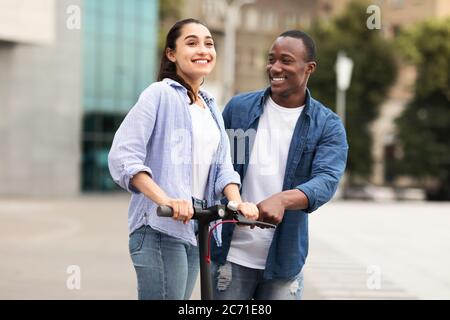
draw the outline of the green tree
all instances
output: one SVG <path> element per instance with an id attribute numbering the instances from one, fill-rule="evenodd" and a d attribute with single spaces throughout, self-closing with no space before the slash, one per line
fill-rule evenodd
<path id="1" fill-rule="evenodd" d="M 401 116 L 397 119 L 398 137 L 401 147 L 403 156 L 399 158 L 396 167 L 400 173 L 407 174 L 425 181 L 433 181 L 433 187 L 429 186 L 429 197 L 436 199 L 450 199 L 450 141 L 448 137 L 450 125 L 450 88 L 449 84 L 450 76 L 450 19 L 438 21 L 427 21 L 402 32 L 398 40 L 399 45 L 405 57 L 417 67 L 417 76 L 414 90 L 415 96 L 405 109 Z"/>
<path id="2" fill-rule="evenodd" d="M 370 175 L 372 167 L 372 158 L 371 154 L 372 140 L 369 125 L 378 115 L 378 110 L 380 105 L 386 97 L 387 91 L 396 78 L 397 70 L 393 48 L 389 42 L 383 38 L 379 30 L 369 30 L 365 24 L 369 16 L 366 12 L 367 6 L 360 3 L 352 2 L 344 13 L 328 23 L 315 23 L 309 31 L 316 43 L 318 67 L 310 79 L 309 86 L 314 96 L 334 110 L 336 102 L 336 77 L 334 65 L 339 51 L 344 51 L 354 62 L 351 84 L 346 97 L 346 127 L 349 144 L 349 156 L 347 167 L 351 183 L 355 177 L 366 178 Z"/>

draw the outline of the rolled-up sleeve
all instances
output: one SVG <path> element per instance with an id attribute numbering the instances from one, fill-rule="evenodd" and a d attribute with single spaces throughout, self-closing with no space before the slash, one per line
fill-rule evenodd
<path id="1" fill-rule="evenodd" d="M 345 130 L 341 122 L 337 116 L 333 115 L 328 119 L 323 132 L 323 135 L 316 148 L 316 152 L 312 164 L 312 177 L 308 182 L 298 185 L 296 188 L 304 193 L 307 197 L 310 205 L 304 211 L 310 213 L 314 211 L 327 202 L 332 198 L 336 190 L 340 180 L 345 170 L 347 159 L 348 147 Z"/>
<path id="2" fill-rule="evenodd" d="M 152 177 L 152 169 L 144 164 L 147 152 L 147 146 L 155 125 L 157 111 L 157 107 L 159 103 L 160 95 L 156 87 L 149 86 L 140 96 L 136 104 L 129 112 L 123 121 L 115 134 L 111 148 L 108 157 L 108 164 L 111 176 L 116 183 L 124 189 L 131 193 L 139 193 L 139 191 L 131 185 L 130 181 L 138 172 L 146 172 Z"/>

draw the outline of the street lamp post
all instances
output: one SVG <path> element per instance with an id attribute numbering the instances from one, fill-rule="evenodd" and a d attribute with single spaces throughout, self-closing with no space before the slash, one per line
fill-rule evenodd
<path id="1" fill-rule="evenodd" d="M 226 2 L 225 21 L 224 48 L 224 57 L 223 88 L 222 101 L 220 102 L 224 105 L 234 94 L 235 69 L 236 41 L 236 29 L 237 21 L 241 7 L 247 4 L 255 3 L 255 0 L 231 0 L 230 2 Z"/>
<path id="2" fill-rule="evenodd" d="M 338 54 L 335 69 L 337 77 L 336 78 L 337 89 L 336 102 L 336 111 L 345 126 L 346 118 L 346 92 L 350 85 L 351 78 L 353 67 L 353 62 L 344 52 L 340 51 Z"/>
<path id="3" fill-rule="evenodd" d="M 335 66 L 337 91 L 336 96 L 336 111 L 341 119 L 345 128 L 346 120 L 346 92 L 350 85 L 351 77 L 354 63 L 344 52 L 340 51 L 338 54 L 336 64 Z M 343 198 L 343 190 L 345 189 L 346 179 L 345 173 L 336 192 L 336 198 Z"/>

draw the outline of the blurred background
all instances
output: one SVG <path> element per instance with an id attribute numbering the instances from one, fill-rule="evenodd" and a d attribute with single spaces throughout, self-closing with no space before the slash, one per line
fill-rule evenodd
<path id="1" fill-rule="evenodd" d="M 195 17 L 208 25 L 215 41 L 218 58 L 215 70 L 206 80 L 204 87 L 217 97 L 221 108 L 233 94 L 267 87 L 265 68 L 267 51 L 277 35 L 290 28 L 308 32 L 316 42 L 319 65 L 308 84 L 313 96 L 338 113 L 345 122 L 350 148 L 346 175 L 335 201 L 320 210 L 333 212 L 311 218 L 312 247 L 310 257 L 312 269 L 306 298 L 450 298 L 449 237 L 445 229 L 450 221 L 450 139 L 450 1 L 442 0 L 176 0 L 0 0 L 0 298 L 135 298 L 134 275 L 127 253 L 126 211 L 128 196 L 115 185 L 108 172 L 107 157 L 114 133 L 143 90 L 155 80 L 166 33 L 176 20 Z M 68 290 L 65 280 L 72 274 L 65 267 L 72 265 L 84 266 L 84 276 L 91 290 Z M 385 281 L 389 289 L 374 295 L 366 283 L 373 274 L 366 270 L 373 265 L 389 275 Z M 340 72 L 339 55 L 352 66 Z M 349 78 L 348 86 L 338 86 L 340 76 Z M 340 275 L 349 273 L 355 278 L 336 281 Z M 417 265 L 428 253 L 428 265 Z M 381 253 L 397 248 L 388 258 Z M 424 273 L 438 278 L 425 280 Z M 340 267 L 348 271 L 335 274 Z M 329 283 L 339 284 L 329 289 Z"/>

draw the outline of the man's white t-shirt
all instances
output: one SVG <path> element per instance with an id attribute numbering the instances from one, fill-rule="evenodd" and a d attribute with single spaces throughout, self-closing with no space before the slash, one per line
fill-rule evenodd
<path id="1" fill-rule="evenodd" d="M 189 105 L 189 110 L 192 122 L 192 142 L 193 146 L 192 171 L 192 196 L 199 199 L 204 199 L 205 190 L 208 179 L 211 164 L 217 151 L 220 141 L 220 131 L 215 121 L 209 108 L 204 101 L 205 108 L 203 108 L 195 104 Z"/>
<path id="2" fill-rule="evenodd" d="M 264 106 L 264 111 L 260 118 L 254 144 L 250 156 L 250 160 L 242 186 L 242 200 L 248 202 L 258 203 L 274 194 L 281 192 L 284 178 L 289 149 L 295 127 L 304 107 L 292 108 L 279 107 L 269 96 Z M 243 227 L 235 227 L 227 260 L 234 263 L 250 268 L 259 269 L 265 269 L 268 252 L 273 238 L 274 229 L 267 229 Z"/>

